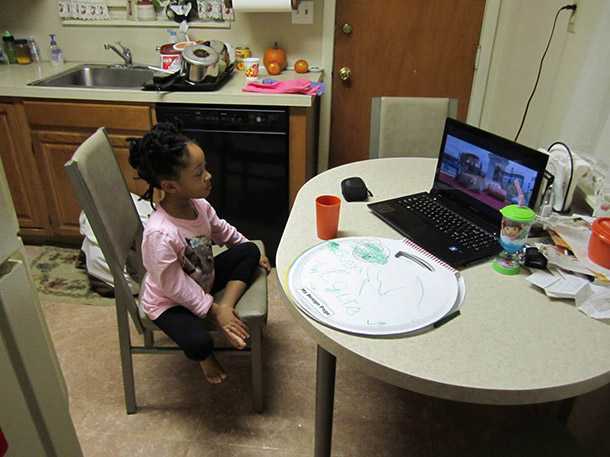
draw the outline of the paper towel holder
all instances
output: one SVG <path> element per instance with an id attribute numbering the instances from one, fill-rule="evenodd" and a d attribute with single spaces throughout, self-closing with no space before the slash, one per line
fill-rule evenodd
<path id="1" fill-rule="evenodd" d="M 291 6 L 293 10 L 297 10 L 300 2 L 302 0 L 291 0 Z M 231 0 L 224 0 L 224 4 L 227 9 L 233 8 L 233 1 Z"/>

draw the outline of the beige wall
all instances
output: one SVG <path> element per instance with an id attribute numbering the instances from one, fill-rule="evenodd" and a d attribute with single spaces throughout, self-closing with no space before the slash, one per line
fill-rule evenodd
<path id="1" fill-rule="evenodd" d="M 566 32 L 570 11 L 560 13 L 552 43 L 545 60 L 542 75 L 519 141 L 533 147 L 546 147 L 555 140 L 566 141 L 581 155 L 608 160 L 610 130 L 610 46 L 610 3 L 606 0 L 580 0 L 574 34 Z M 534 83 L 540 59 L 550 33 L 555 13 L 562 6 L 571 2 L 563 0 L 502 0 L 490 70 L 481 119 L 481 127 L 512 139 L 516 133 L 528 98 Z"/>
<path id="2" fill-rule="evenodd" d="M 44 61 L 48 59 L 48 33 L 57 33 L 59 46 L 63 49 L 66 60 L 94 62 L 116 62 L 120 59 L 111 52 L 103 50 L 103 43 L 119 40 L 132 49 L 135 62 L 153 64 L 159 63 L 155 47 L 167 42 L 168 35 L 164 28 L 72 26 L 62 26 L 56 10 L 57 1 L 53 0 L 0 0 L 0 30 L 10 30 L 17 38 L 33 35 L 40 45 Z M 285 48 L 291 61 L 304 57 L 312 64 L 321 65 L 322 20 L 323 0 L 315 0 L 314 25 L 292 25 L 290 13 L 239 13 L 230 30 L 222 29 L 191 29 L 190 36 L 196 39 L 220 39 L 235 45 L 248 45 L 255 55 L 262 55 L 265 49 L 277 41 Z"/>

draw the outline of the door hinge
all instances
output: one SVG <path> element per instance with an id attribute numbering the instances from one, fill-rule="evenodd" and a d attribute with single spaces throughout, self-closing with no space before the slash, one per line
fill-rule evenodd
<path id="1" fill-rule="evenodd" d="M 475 72 L 479 67 L 479 63 L 481 52 L 481 47 L 480 43 L 477 47 L 476 56 L 475 54 L 474 68 Z"/>

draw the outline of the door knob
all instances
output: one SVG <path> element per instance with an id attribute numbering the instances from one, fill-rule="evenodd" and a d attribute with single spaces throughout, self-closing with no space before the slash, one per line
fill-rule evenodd
<path id="1" fill-rule="evenodd" d="M 348 35 L 352 33 L 353 29 L 351 25 L 352 24 L 346 23 L 342 25 L 341 29 L 344 34 Z"/>
<path id="2" fill-rule="evenodd" d="M 351 69 L 348 67 L 342 67 L 339 71 L 339 76 L 342 81 L 347 81 L 351 79 Z"/>

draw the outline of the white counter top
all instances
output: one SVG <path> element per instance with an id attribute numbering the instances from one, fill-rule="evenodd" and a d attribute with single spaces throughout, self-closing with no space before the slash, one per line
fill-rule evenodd
<path id="1" fill-rule="evenodd" d="M 236 71 L 228 82 L 220 90 L 207 92 L 161 92 L 130 89 L 104 89 L 28 86 L 27 84 L 37 80 L 45 78 L 81 64 L 77 61 L 58 66 L 54 66 L 47 62 L 37 64 L 21 65 L 0 65 L 0 97 L 36 98 L 126 102 L 159 103 L 224 104 L 311 107 L 314 96 L 289 94 L 262 94 L 242 92 L 242 88 L 246 83 L 243 73 Z M 286 80 L 304 78 L 314 81 L 322 80 L 322 73 L 314 73 L 298 74 L 293 71 L 286 71 L 279 75 L 272 78 L 279 80 Z"/>

